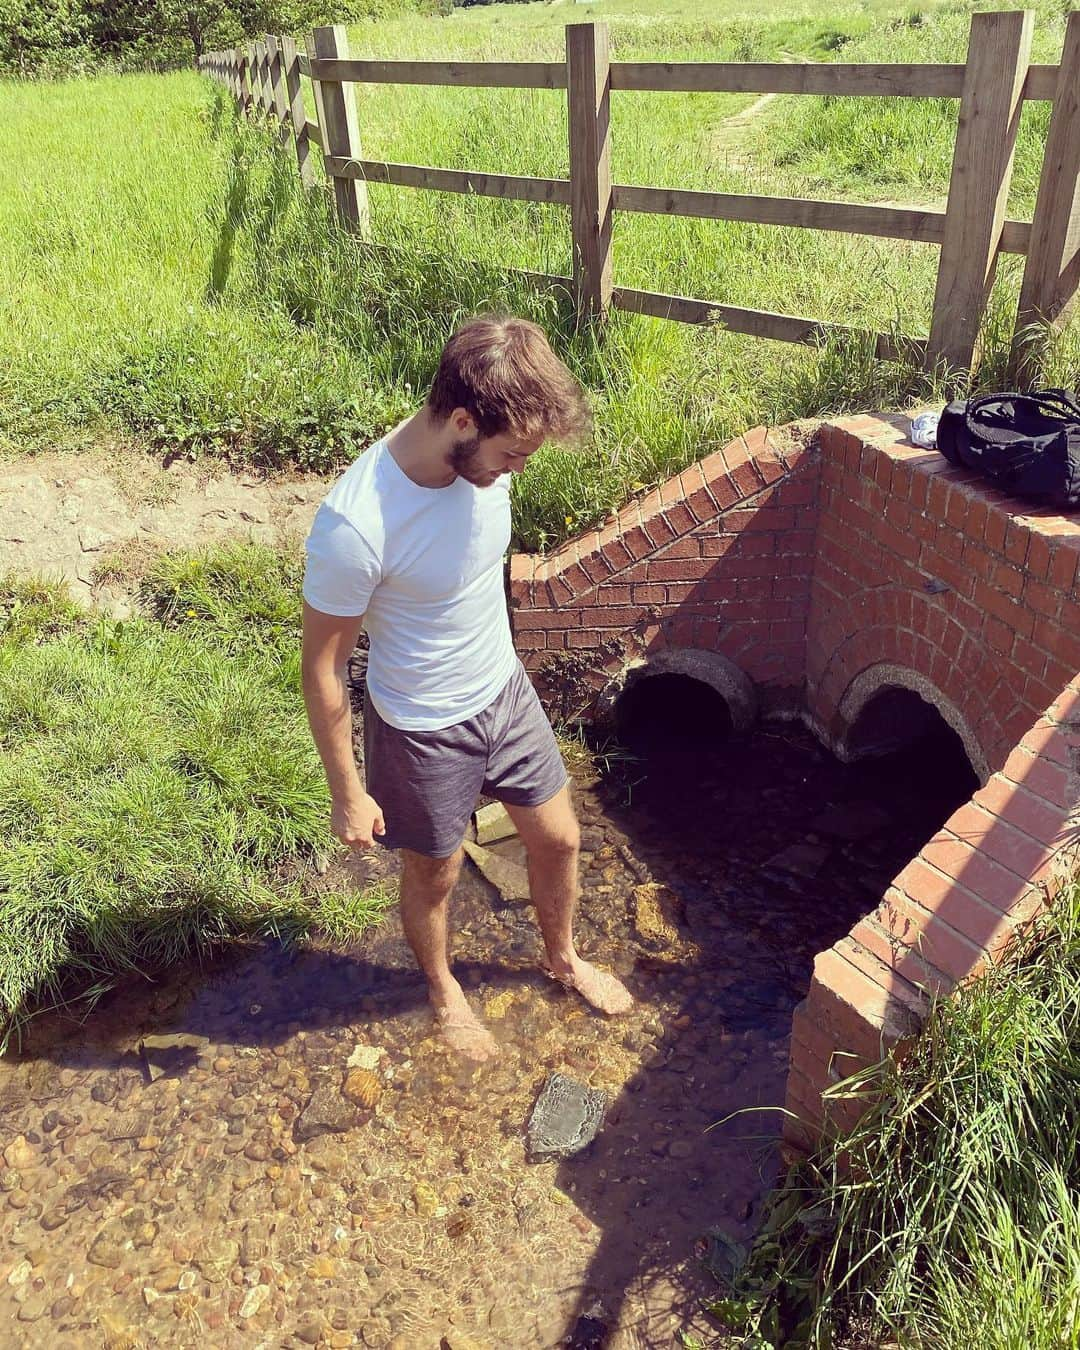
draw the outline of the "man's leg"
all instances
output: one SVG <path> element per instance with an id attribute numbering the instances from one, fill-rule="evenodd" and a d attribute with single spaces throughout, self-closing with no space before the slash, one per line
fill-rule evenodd
<path id="1" fill-rule="evenodd" d="M 564 786 L 553 798 L 535 808 L 504 803 L 527 850 L 530 892 L 545 945 L 551 974 L 562 983 L 578 991 L 589 1003 L 607 1013 L 627 1012 L 634 1004 L 631 995 L 616 977 L 583 960 L 575 950 L 572 932 L 573 916 L 577 898 L 580 834 L 570 797 L 569 786 Z"/>
<path id="2" fill-rule="evenodd" d="M 460 985 L 451 972 L 448 957 L 448 921 L 449 897 L 459 875 L 463 855 L 460 848 L 447 858 L 433 858 L 406 849 L 402 849 L 402 875 L 400 887 L 400 908 L 406 938 L 428 982 L 430 999 L 443 1037 L 452 1048 L 472 1059 L 483 1061 L 497 1054 L 497 1043 L 470 1008 Z"/>

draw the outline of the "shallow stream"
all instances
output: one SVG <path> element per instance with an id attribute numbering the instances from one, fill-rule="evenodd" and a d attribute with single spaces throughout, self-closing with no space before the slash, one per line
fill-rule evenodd
<path id="1" fill-rule="evenodd" d="M 537 936 L 527 905 L 504 903 L 469 864 L 453 901 L 455 968 L 502 1045 L 495 1065 L 463 1066 L 434 1038 L 423 991 L 393 912 L 354 951 L 239 945 L 212 963 L 122 982 L 81 1025 L 52 1015 L 33 1023 L 22 1051 L 0 1064 L 0 1306 L 6 1345 L 78 1350 L 88 1346 L 362 1346 L 407 1350 L 575 1346 L 672 1346 L 680 1326 L 713 1336 L 699 1301 L 712 1287 L 699 1262 L 710 1229 L 739 1241 L 753 1233 L 759 1199 L 776 1176 L 785 1079 L 790 1015 L 807 987 L 814 954 L 843 934 L 946 815 L 957 792 L 917 754 L 844 768 L 799 727 L 780 727 L 712 743 L 637 740 L 645 760 L 619 763 L 606 779 L 579 771 L 574 790 L 583 829 L 579 948 L 624 976 L 639 1004 L 629 1018 L 606 1020 L 536 972 Z M 564 1162 L 528 1162 L 522 1131 L 543 1082 L 556 1069 L 607 1092 L 606 1127 L 588 1151 Z M 176 1033 L 206 1040 L 141 1056 L 140 1037 Z M 394 870 L 383 854 L 348 863 L 358 882 Z"/>

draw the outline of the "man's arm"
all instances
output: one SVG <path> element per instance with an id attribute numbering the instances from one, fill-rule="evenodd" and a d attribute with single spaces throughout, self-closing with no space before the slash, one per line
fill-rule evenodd
<path id="1" fill-rule="evenodd" d="M 327 776 L 332 800 L 331 828 L 336 836 L 351 847 L 372 847 L 373 835 L 386 832 L 380 807 L 364 789 L 353 754 L 351 710 L 347 681 L 347 664 L 362 628 L 363 616 L 337 617 L 316 610 L 303 603 L 302 684 L 310 728 Z"/>

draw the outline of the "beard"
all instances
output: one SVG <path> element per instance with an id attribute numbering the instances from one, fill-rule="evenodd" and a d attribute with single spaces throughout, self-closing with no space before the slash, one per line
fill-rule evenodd
<path id="1" fill-rule="evenodd" d="M 483 469 L 475 463 L 480 447 L 480 439 L 478 435 L 469 440 L 463 440 L 455 442 L 448 457 L 449 466 L 458 475 L 475 486 L 482 487 L 491 485 L 499 475 L 489 470 Z"/>

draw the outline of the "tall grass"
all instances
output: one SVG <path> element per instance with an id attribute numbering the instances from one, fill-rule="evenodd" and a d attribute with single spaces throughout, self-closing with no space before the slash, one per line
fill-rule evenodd
<path id="1" fill-rule="evenodd" d="M 904 1063 L 876 1066 L 837 1089 L 863 1097 L 870 1110 L 849 1139 L 827 1143 L 774 1193 L 749 1258 L 727 1273 L 729 1297 L 715 1304 L 716 1313 L 764 1347 L 894 1343 L 945 1350 L 1068 1350 L 1080 1344 L 1080 885 L 1074 884 L 1018 945 L 1006 962 L 934 1010 L 915 1050 Z"/>
<path id="2" fill-rule="evenodd" d="M 306 726 L 300 694 L 297 565 L 256 547 L 165 558 L 143 579 L 144 595 L 160 617 L 121 624 L 86 617 L 47 584 L 0 579 L 0 1027 L 0 1052 L 37 1007 L 106 988 L 119 970 L 150 970 L 242 934 L 292 941 L 314 928 L 340 942 L 358 936 L 386 902 L 382 894 L 322 890 L 312 868 L 281 868 L 331 852 L 326 782 Z"/>
<path id="3" fill-rule="evenodd" d="M 620 506 L 635 483 L 652 484 L 749 425 L 860 407 L 901 407 L 945 392 L 908 368 L 873 361 L 859 342 L 807 349 L 618 313 L 602 335 L 575 334 L 565 297 L 536 295 L 505 274 L 512 266 L 569 273 L 569 225 L 563 208 L 370 186 L 374 241 L 367 247 L 335 230 L 323 193 L 304 199 L 290 155 L 258 129 L 236 123 L 225 93 L 189 74 L 24 86 L 0 85 L 0 153 L 18 169 L 0 208 L 0 446 L 14 451 L 81 442 L 104 423 L 132 428 L 161 451 L 329 469 L 344 463 L 416 405 L 452 325 L 478 308 L 508 308 L 539 320 L 594 395 L 597 431 L 591 451 L 577 457 L 547 450 L 515 486 L 517 546 L 544 547 Z M 921 195 L 947 182 L 955 107 L 919 100 L 775 100 L 733 153 L 723 120 L 753 101 L 735 96 L 615 94 L 612 139 L 617 181 L 805 195 L 827 182 L 851 196 Z M 902 3 L 809 5 L 782 18 L 666 0 L 601 0 L 586 10 L 515 4 L 354 26 L 350 40 L 357 55 L 560 58 L 565 22 L 587 17 L 610 21 L 616 57 L 675 59 L 867 59 L 898 51 L 917 60 L 963 59 L 968 10 L 937 5 L 916 16 Z M 615 276 L 620 283 L 887 330 L 926 331 L 937 255 L 934 247 L 801 230 L 623 214 L 615 219 Z M 556 92 L 365 86 L 356 98 L 364 151 L 368 156 L 560 177 L 567 172 L 565 98 Z M 1018 282 L 1017 259 L 1003 265 L 988 331 L 987 378 L 1002 369 Z M 1046 117 L 1037 110 L 1024 121 L 1013 210 L 1030 210 Z M 1050 374 L 1060 384 L 1080 379 L 1080 328 L 1057 341 Z M 1040 13 L 1038 57 L 1052 60 L 1061 46 L 1060 14 Z"/>

